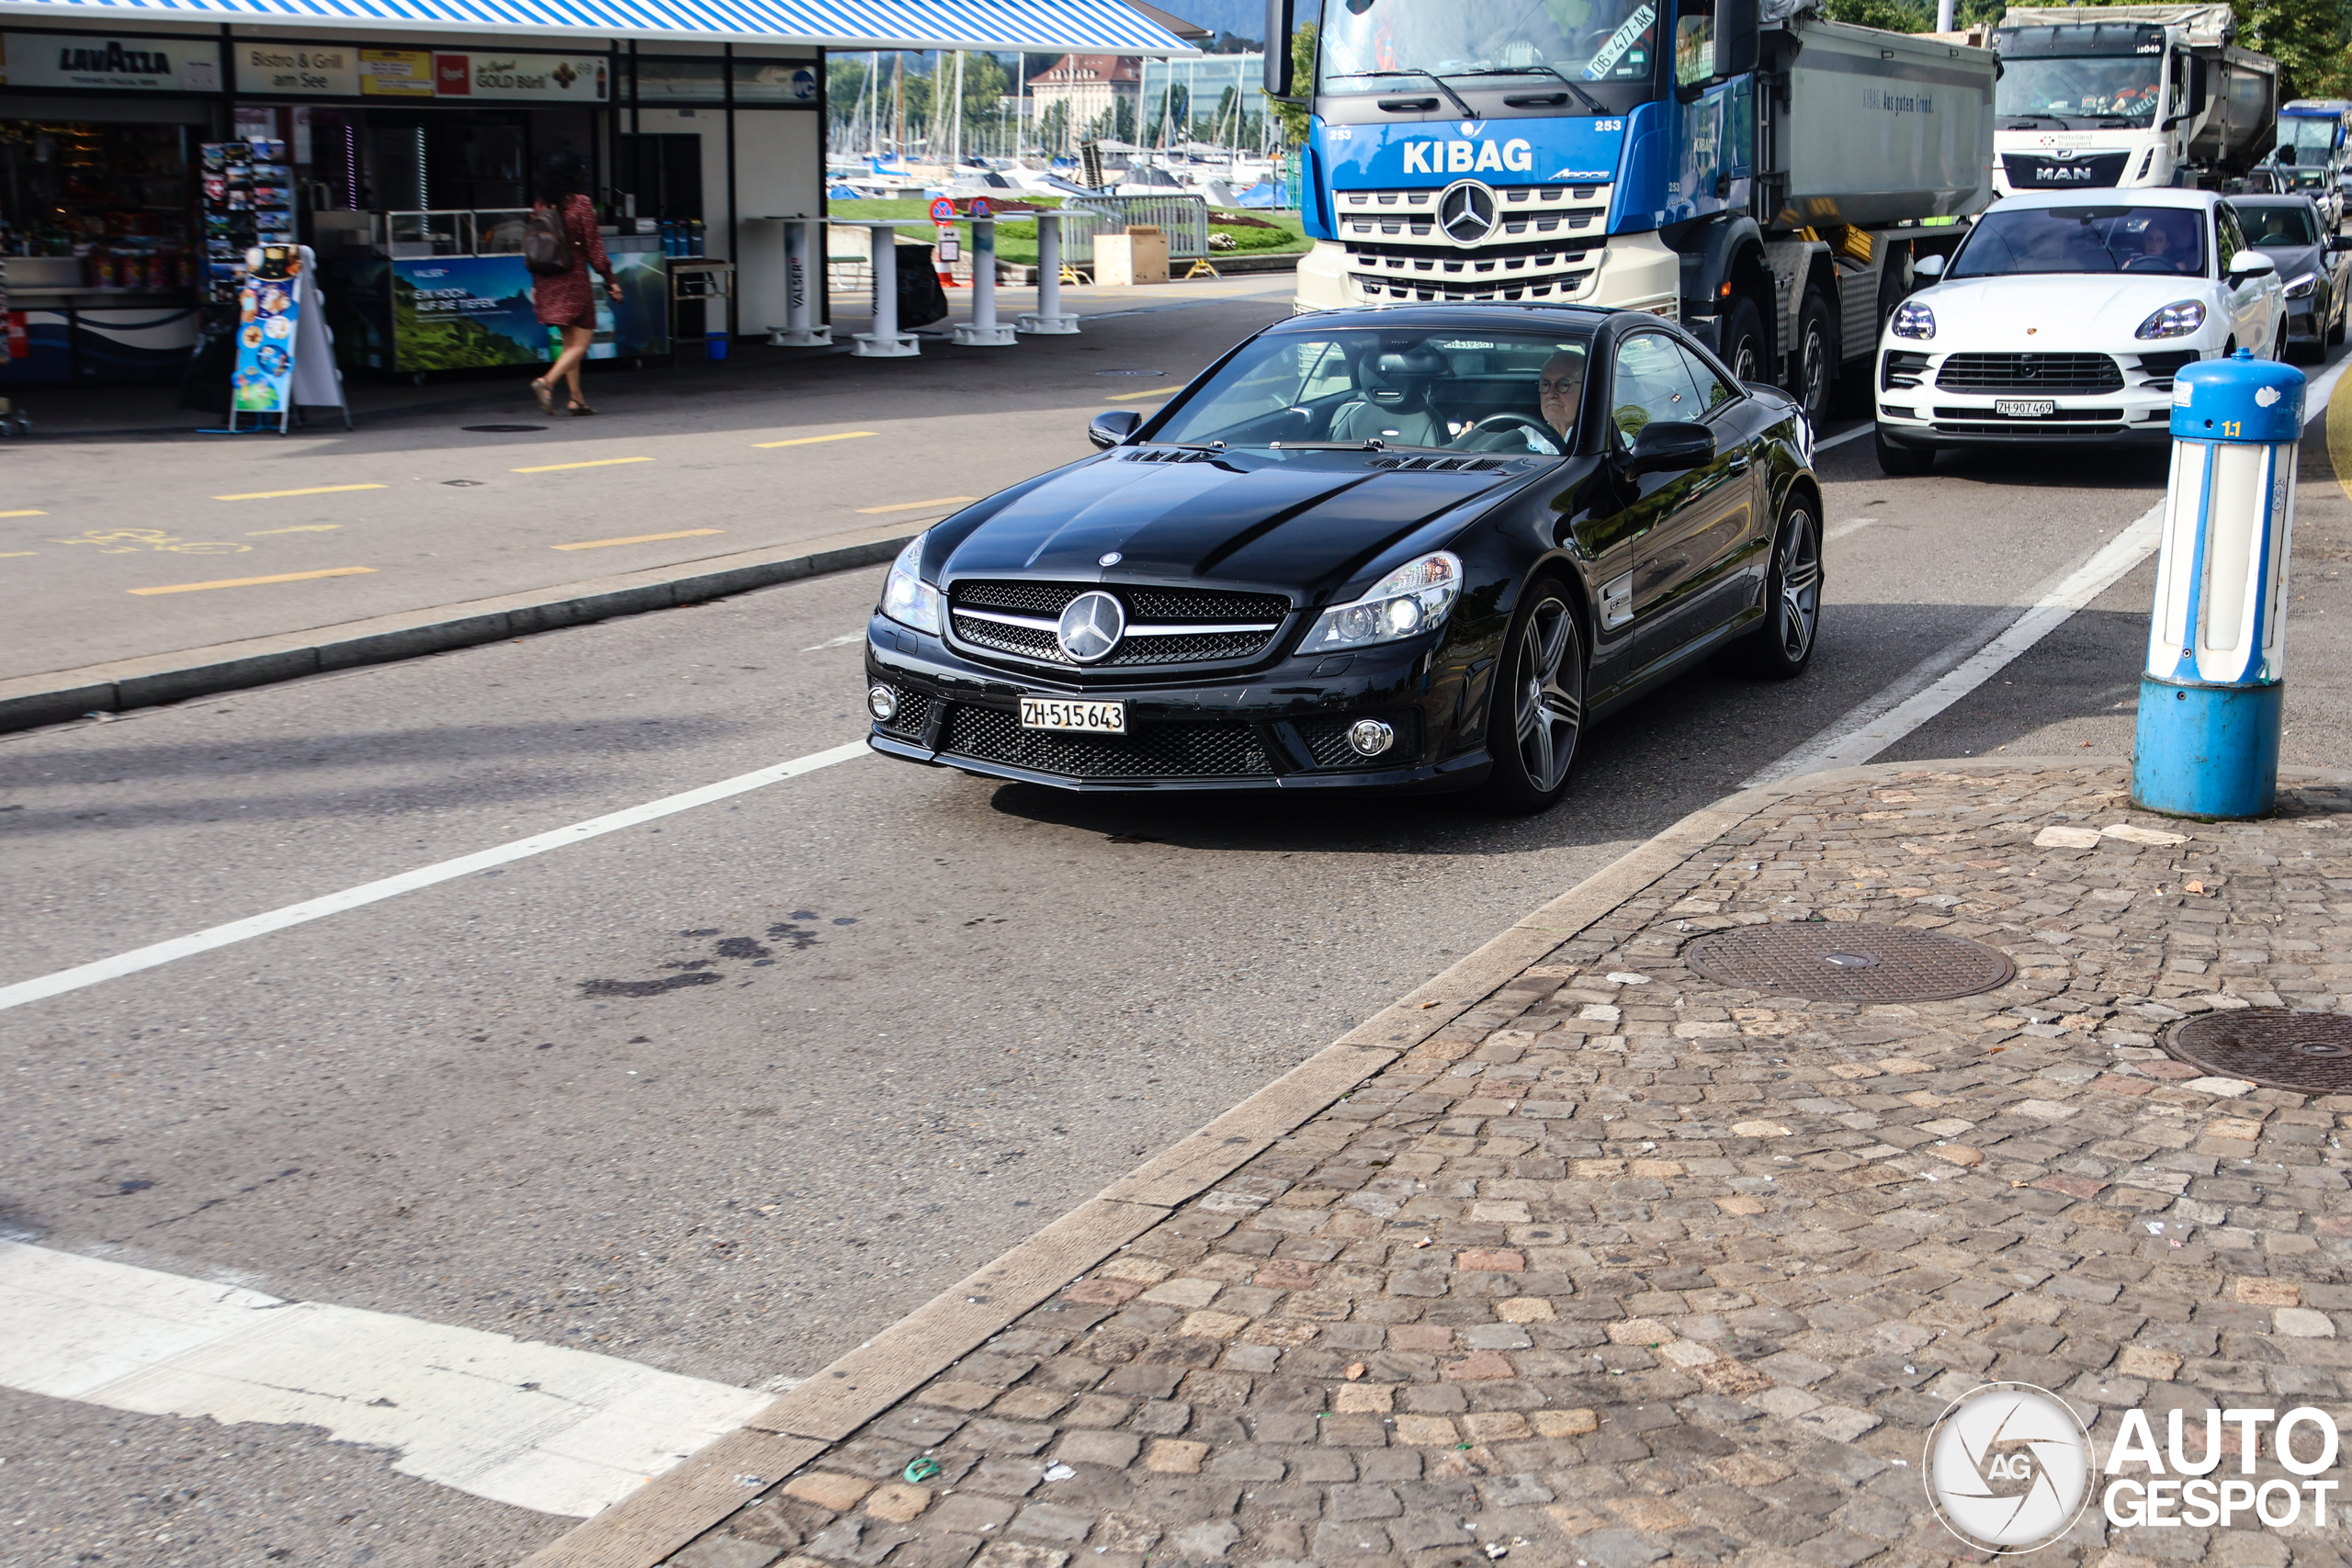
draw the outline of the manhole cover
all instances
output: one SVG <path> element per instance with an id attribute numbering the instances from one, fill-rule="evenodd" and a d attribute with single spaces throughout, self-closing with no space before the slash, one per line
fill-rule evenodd
<path id="1" fill-rule="evenodd" d="M 535 424 L 516 423 L 490 423 L 460 427 L 464 431 L 475 433 L 526 433 L 545 431 L 548 427 Z"/>
<path id="2" fill-rule="evenodd" d="M 2260 1085 L 2307 1093 L 2338 1093 L 2352 1090 L 2352 1017 L 2282 1009 L 2256 1008 L 2201 1014 L 2177 1023 L 2164 1041 L 2170 1055 L 2218 1076 L 2250 1080 Z"/>
<path id="3" fill-rule="evenodd" d="M 1158 377 L 1167 373 L 1158 369 L 1146 369 L 1125 368 L 1098 370 L 1092 374 L 1104 377 Z"/>
<path id="4" fill-rule="evenodd" d="M 1856 923 L 1781 923 L 1735 928 L 1702 938 L 1686 952 L 1686 962 L 1701 975 L 1727 985 L 1806 999 L 1892 1003 L 1951 999 L 1992 989 L 2013 978 L 2016 968 L 2005 953 L 1977 942 L 1905 927 Z"/>

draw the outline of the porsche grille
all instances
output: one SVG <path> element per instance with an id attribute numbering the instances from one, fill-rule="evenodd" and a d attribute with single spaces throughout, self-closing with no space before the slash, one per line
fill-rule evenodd
<path id="1" fill-rule="evenodd" d="M 1947 390 L 2030 392 L 2061 395 L 2097 394 L 2122 389 L 2125 381 L 2114 357 L 2101 354 L 1955 353 L 1946 358 L 1938 371 L 1935 386 Z"/>

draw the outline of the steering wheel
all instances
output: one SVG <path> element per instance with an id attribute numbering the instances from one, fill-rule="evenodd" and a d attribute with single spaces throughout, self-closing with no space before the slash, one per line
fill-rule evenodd
<path id="1" fill-rule="evenodd" d="M 2177 275 L 2179 269 L 2175 260 L 2168 256 L 2142 254 L 2134 256 L 2125 264 L 2121 270 L 2127 273 L 2137 271 L 2143 272 L 2159 272 Z"/>
<path id="2" fill-rule="evenodd" d="M 1549 455 L 1561 455 L 1560 436 L 1548 424 L 1518 413 L 1498 412 L 1481 419 L 1450 445 L 1464 450 L 1497 451 L 1508 449 L 1498 440 L 1479 438 L 1498 438 L 1513 432 L 1531 433 L 1544 445 L 1526 444 L 1526 449 Z"/>

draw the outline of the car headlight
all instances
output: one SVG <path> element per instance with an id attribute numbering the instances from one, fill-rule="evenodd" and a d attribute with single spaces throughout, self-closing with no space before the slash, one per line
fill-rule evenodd
<path id="1" fill-rule="evenodd" d="M 1933 339 L 1936 332 L 1936 321 L 1930 307 L 1913 301 L 1906 301 L 1898 308 L 1892 320 L 1892 333 L 1896 337 L 1917 340 Z"/>
<path id="2" fill-rule="evenodd" d="M 887 617 L 921 631 L 938 635 L 942 628 L 942 597 L 938 590 L 922 581 L 918 572 L 925 535 L 919 535 L 899 552 L 889 571 L 880 609 Z"/>
<path id="3" fill-rule="evenodd" d="M 2317 273 L 2307 273 L 2290 280 L 2284 286 L 2284 297 L 2289 299 L 2296 299 L 2310 297 L 2315 290 L 2318 280 Z"/>
<path id="4" fill-rule="evenodd" d="M 1459 594 L 1463 570 L 1460 558 L 1447 551 L 1430 553 L 1396 570 L 1360 600 L 1324 611 L 1300 647 L 1302 653 L 1356 648 L 1408 637 L 1442 624 Z"/>
<path id="5" fill-rule="evenodd" d="M 2174 302 L 2160 309 L 2144 320 L 2135 331 L 2135 338 L 2142 340 L 2159 340 L 2187 336 L 2201 329 L 2206 320 L 2206 309 L 2202 302 L 2191 299 Z"/>

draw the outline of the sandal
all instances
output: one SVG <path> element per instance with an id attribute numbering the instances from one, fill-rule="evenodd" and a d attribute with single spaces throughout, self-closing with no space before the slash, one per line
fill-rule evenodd
<path id="1" fill-rule="evenodd" d="M 598 411 L 583 402 L 573 402 L 569 405 L 568 411 L 573 417 L 596 414 Z"/>
<path id="2" fill-rule="evenodd" d="M 528 384 L 545 415 L 554 414 L 554 389 L 543 380 L 534 379 Z"/>

